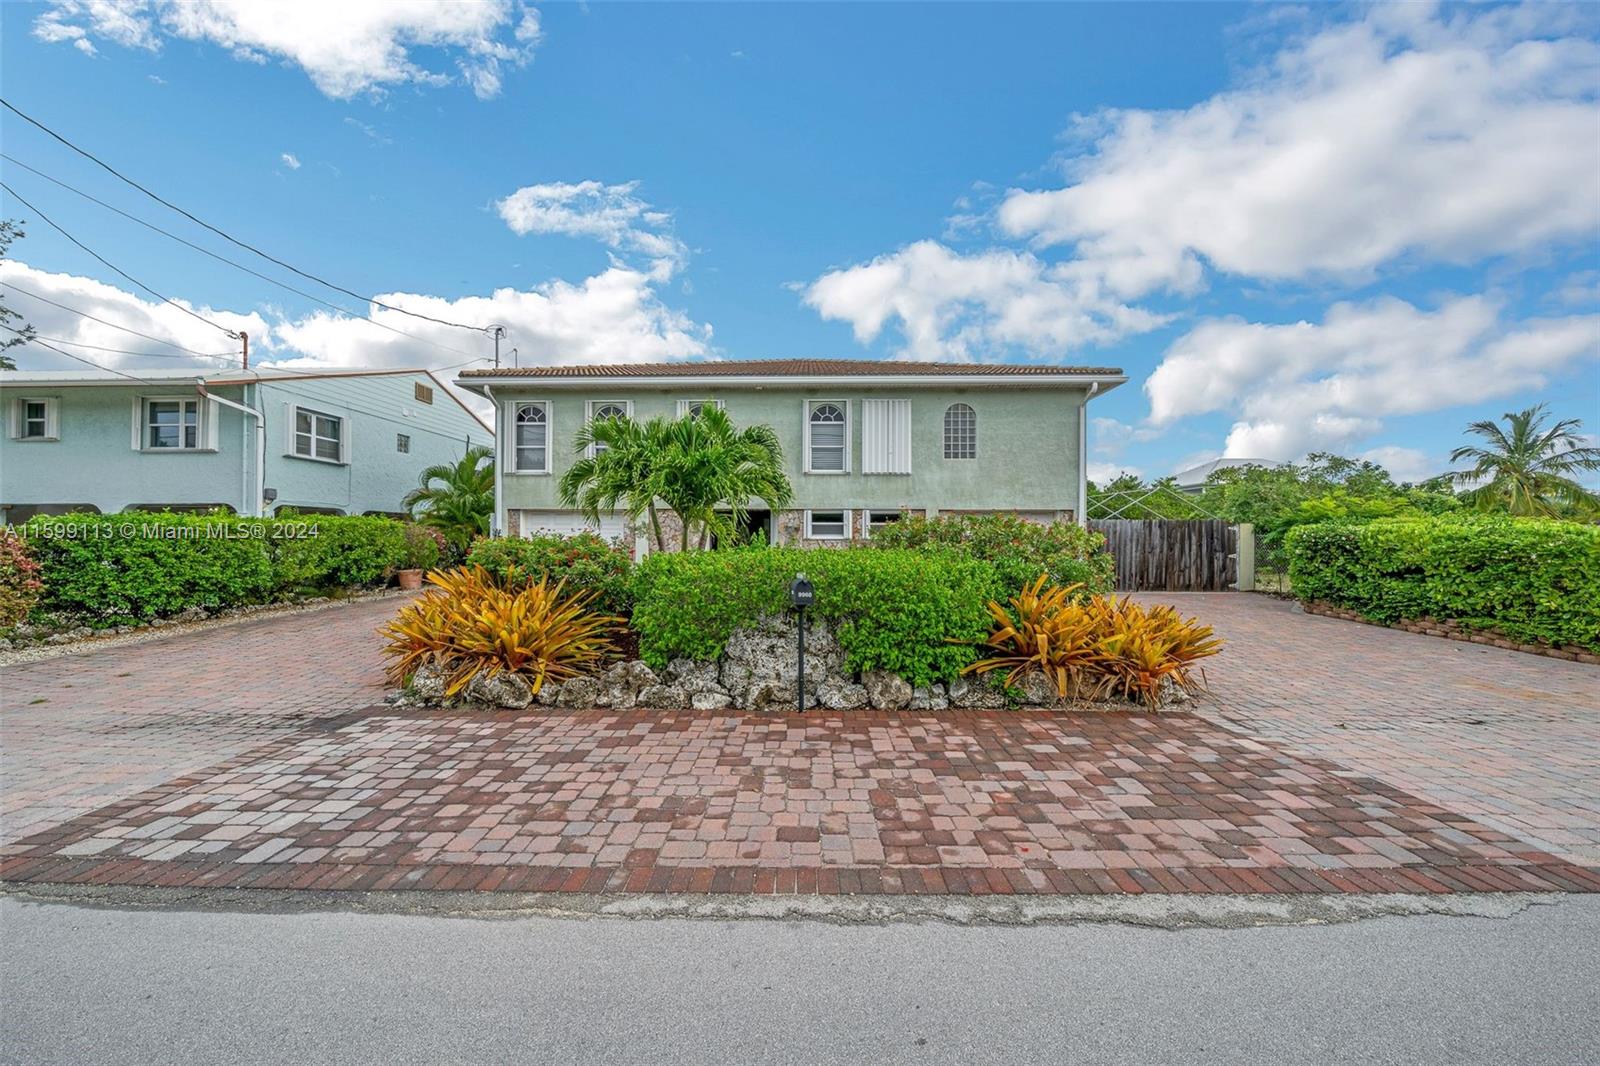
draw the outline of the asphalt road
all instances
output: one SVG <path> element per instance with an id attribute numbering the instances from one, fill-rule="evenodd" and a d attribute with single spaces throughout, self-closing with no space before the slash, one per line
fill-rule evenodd
<path id="1" fill-rule="evenodd" d="M 1511 917 L 1388 917 L 1328 925 L 1163 930 L 1108 924 L 977 927 L 926 921 L 850 926 L 818 921 L 518 917 L 496 919 L 340 912 L 282 914 L 110 909 L 0 899 L 0 1032 L 5 1063 L 113 1066 L 124 1063 L 619 1063 L 623 1064 L 818 1063 L 1344 1063 L 1592 1063 L 1600 1059 L 1600 895 L 1529 907 Z"/>

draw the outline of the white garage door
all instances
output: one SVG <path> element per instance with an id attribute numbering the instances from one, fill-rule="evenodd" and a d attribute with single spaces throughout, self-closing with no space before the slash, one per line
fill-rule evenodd
<path id="1" fill-rule="evenodd" d="M 615 540 L 624 536 L 625 518 L 620 515 L 604 515 L 597 526 L 578 511 L 530 510 L 519 510 L 519 529 L 524 537 L 537 533 L 552 533 L 568 535 L 588 530 L 596 532 L 605 540 Z"/>

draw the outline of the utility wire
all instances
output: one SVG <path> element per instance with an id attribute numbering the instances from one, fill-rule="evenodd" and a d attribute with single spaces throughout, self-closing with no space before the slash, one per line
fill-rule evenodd
<path id="1" fill-rule="evenodd" d="M 145 352 L 100 346 L 62 338 L 50 337 L 37 338 L 57 344 L 64 344 L 74 347 L 125 355 L 140 357 L 184 359 L 191 358 L 191 356 L 164 352 Z M 200 354 L 195 353 L 197 357 L 226 360 L 237 360 L 241 358 L 237 353 Z"/>
<path id="2" fill-rule="evenodd" d="M 65 182 L 39 170 L 4 152 L 0 152 L 0 158 L 5 160 L 127 219 L 216 260 L 297 295 L 329 308 L 354 320 L 365 322 L 398 335 L 454 354 L 467 355 L 465 351 L 412 334 L 294 287 L 208 249 L 123 210 Z"/>
<path id="3" fill-rule="evenodd" d="M 15 284 L 12 280 L 6 280 L 0 283 L 13 289 L 31 298 L 95 322 L 148 340 L 175 348 L 194 356 L 211 357 L 209 353 L 200 352 L 168 340 L 156 337 L 106 320 L 80 310 L 47 298 Z"/>
<path id="4" fill-rule="evenodd" d="M 159 300 L 216 329 L 233 339 L 239 339 L 239 333 L 210 320 L 169 298 L 125 272 L 89 248 L 20 195 L 1 180 L 0 187 L 76 246 L 125 279 L 154 296 Z"/>
<path id="5" fill-rule="evenodd" d="M 43 341 L 35 337 L 29 337 L 26 342 L 48 349 L 66 357 L 100 370 L 144 384 L 146 380 L 135 376 L 104 366 Z M 21 336 L 27 336 L 20 331 L 8 326 L 2 326 L 6 329 Z"/>
<path id="6" fill-rule="evenodd" d="M 442 319 L 387 304 L 343 287 L 318 276 L 299 269 L 208 223 L 123 174 L 91 153 L 75 144 L 59 133 L 18 109 L 7 100 L 0 98 L 0 105 L 114 176 L 158 202 L 235 245 L 307 279 L 344 294 L 385 309 L 442 325 L 483 333 L 487 327 L 474 326 Z"/>

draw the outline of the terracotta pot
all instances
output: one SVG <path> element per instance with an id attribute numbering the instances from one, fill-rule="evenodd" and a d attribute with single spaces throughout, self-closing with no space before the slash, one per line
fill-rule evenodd
<path id="1" fill-rule="evenodd" d="M 399 588 L 403 590 L 417 590 L 421 589 L 423 571 L 419 569 L 407 569 L 398 571 L 397 575 Z"/>

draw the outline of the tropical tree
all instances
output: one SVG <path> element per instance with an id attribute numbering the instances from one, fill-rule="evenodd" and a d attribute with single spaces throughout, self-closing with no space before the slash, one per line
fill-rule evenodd
<path id="1" fill-rule="evenodd" d="M 581 427 L 575 441 L 579 456 L 558 483 L 562 505 L 580 510 L 597 525 L 602 515 L 621 511 L 633 523 L 647 514 L 657 550 L 665 544 L 656 502 L 667 451 L 670 422 L 660 416 L 642 424 L 628 418 L 595 419 Z"/>
<path id="2" fill-rule="evenodd" d="M 452 464 L 436 464 L 421 471 L 419 487 L 404 497 L 403 504 L 416 522 L 438 530 L 458 555 L 466 553 L 476 536 L 490 534 L 494 508 L 494 483 L 493 452 L 484 446 L 471 446 L 461 459 Z"/>
<path id="3" fill-rule="evenodd" d="M 1592 516 L 1600 513 L 1600 496 L 1577 481 L 1573 475 L 1600 470 L 1600 448 L 1586 445 L 1578 434 L 1583 422 L 1568 418 L 1547 426 L 1549 415 L 1544 403 L 1518 412 L 1508 412 L 1501 417 L 1506 426 L 1487 420 L 1471 423 L 1466 430 L 1486 441 L 1483 446 L 1465 445 L 1452 451 L 1451 463 L 1467 461 L 1473 464 L 1468 470 L 1452 472 L 1456 483 L 1468 487 L 1461 497 L 1476 508 L 1526 516 Z"/>
<path id="4" fill-rule="evenodd" d="M 22 321 L 21 313 L 7 306 L 0 299 L 0 326 L 4 332 L 0 334 L 0 354 L 10 348 L 27 343 L 35 336 L 34 326 Z M 9 248 L 13 241 L 23 238 L 25 234 L 19 222 L 12 220 L 0 220 L 0 260 L 6 259 Z M 0 370 L 16 370 L 16 364 L 9 356 L 0 355 Z"/>

